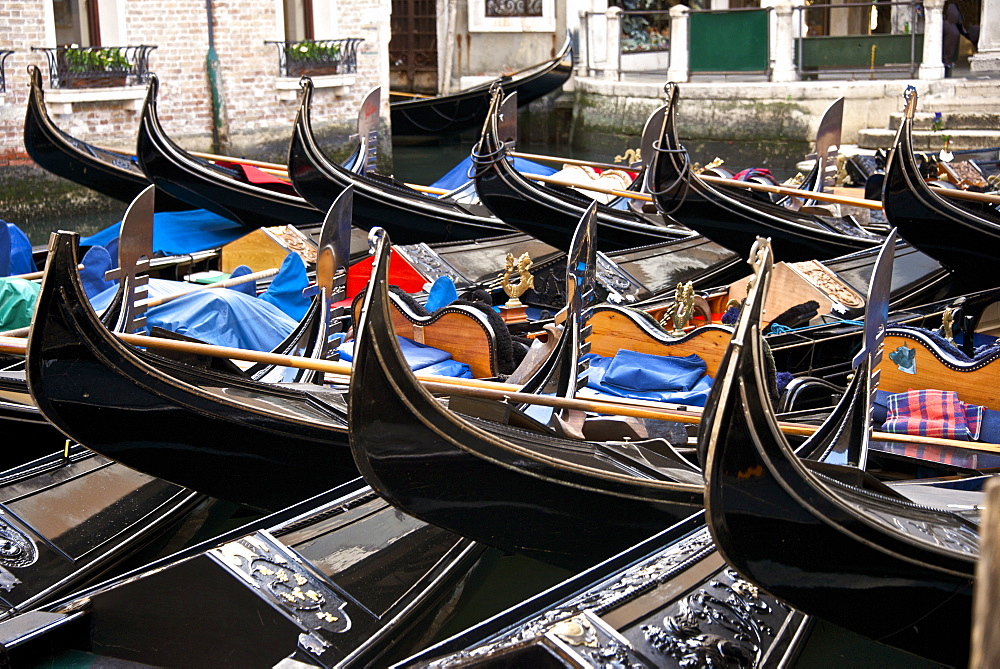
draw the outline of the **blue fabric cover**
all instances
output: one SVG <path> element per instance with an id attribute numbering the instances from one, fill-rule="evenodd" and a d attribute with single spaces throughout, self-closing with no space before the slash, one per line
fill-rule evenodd
<path id="1" fill-rule="evenodd" d="M 4 277 L 11 276 L 11 236 L 7 225 L 0 225 L 0 277 Z"/>
<path id="2" fill-rule="evenodd" d="M 412 370 L 452 377 L 472 378 L 471 368 L 466 364 L 451 359 L 450 353 L 397 336 L 397 340 L 405 359 Z M 339 346 L 340 359 L 348 362 L 353 360 L 353 351 L 355 340 L 350 340 Z"/>
<path id="3" fill-rule="evenodd" d="M 269 303 L 230 289 L 203 289 L 146 310 L 147 332 L 156 326 L 213 344 L 262 351 L 271 351 L 296 327 L 297 322 Z M 150 278 L 148 296 L 153 298 L 191 289 L 191 284 Z M 117 288 L 112 287 L 97 295 L 91 302 L 96 311 L 103 310 L 110 302 Z"/>
<path id="4" fill-rule="evenodd" d="M 256 284 L 256 280 L 249 281 L 232 286 L 231 289 L 248 295 L 252 297 L 257 297 Z M 240 265 L 233 270 L 230 274 L 230 278 L 237 278 L 248 275 L 253 273 L 250 267 L 244 265 Z"/>
<path id="5" fill-rule="evenodd" d="M 430 186 L 450 191 L 463 185 L 470 180 L 469 176 L 472 165 L 472 157 L 468 156 Z M 517 171 L 546 176 L 554 174 L 557 170 L 549 166 L 519 158 L 514 158 L 513 163 L 514 167 Z"/>
<path id="6" fill-rule="evenodd" d="M 202 209 L 176 212 L 159 212 L 154 214 L 153 231 L 153 252 L 165 255 L 184 254 L 219 247 L 243 236 L 252 231 L 240 224 Z M 121 221 L 79 241 L 81 245 L 102 245 L 111 250 L 120 233 Z M 116 260 L 117 254 L 116 250 L 111 257 Z"/>
<path id="7" fill-rule="evenodd" d="M 695 406 L 704 406 L 712 383 L 711 377 L 707 375 L 705 362 L 695 355 L 685 357 L 648 355 L 622 349 L 612 358 L 589 354 L 582 357 L 590 360 L 587 388 L 615 396 L 677 403 Z"/>
<path id="8" fill-rule="evenodd" d="M 450 276 L 442 275 L 435 280 L 430 289 L 427 300 L 425 304 L 427 311 L 432 313 L 439 308 L 446 306 L 458 298 L 458 294 L 453 280 Z"/>
<path id="9" fill-rule="evenodd" d="M 273 305 L 286 314 L 297 321 L 301 320 L 307 311 L 311 301 L 309 297 L 304 297 L 303 292 L 309 285 L 305 264 L 297 253 L 291 252 L 284 259 L 277 275 L 274 276 L 271 283 L 266 291 L 260 295 L 260 299 Z"/>
<path id="10" fill-rule="evenodd" d="M 87 296 L 92 300 L 100 293 L 116 285 L 115 281 L 104 280 L 105 273 L 113 267 L 113 262 L 106 248 L 98 245 L 90 247 L 83 257 L 82 262 L 84 269 L 79 272 L 80 278 Z"/>
<path id="11" fill-rule="evenodd" d="M 10 237 L 10 250 L 9 254 L 10 262 L 9 275 L 16 275 L 30 273 L 39 271 L 33 259 L 32 245 L 28 237 L 22 230 L 12 223 L 6 223 Z"/>

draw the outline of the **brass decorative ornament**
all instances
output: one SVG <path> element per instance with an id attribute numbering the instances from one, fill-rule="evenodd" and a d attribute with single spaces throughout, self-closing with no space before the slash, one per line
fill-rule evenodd
<path id="1" fill-rule="evenodd" d="M 949 307 L 942 312 L 942 317 L 941 334 L 949 343 L 954 344 L 954 315 L 957 308 Z"/>
<path id="2" fill-rule="evenodd" d="M 671 320 L 674 329 L 669 333 L 673 336 L 681 336 L 685 334 L 685 329 L 693 316 L 695 311 L 695 290 L 691 281 L 685 283 L 678 283 L 675 292 L 675 301 L 667 311 L 661 324 L 665 327 L 667 318 Z"/>
<path id="3" fill-rule="evenodd" d="M 519 298 L 529 289 L 534 288 L 534 276 L 528 271 L 534 263 L 526 251 L 515 261 L 513 254 L 507 252 L 505 269 L 501 280 L 502 288 L 509 298 L 504 306 L 509 309 L 516 309 L 524 307 Z M 518 283 L 511 283 L 511 278 L 516 270 Z"/>

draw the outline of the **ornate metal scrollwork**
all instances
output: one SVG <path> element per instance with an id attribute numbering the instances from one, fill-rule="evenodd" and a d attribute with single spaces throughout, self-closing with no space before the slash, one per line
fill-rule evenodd
<path id="1" fill-rule="evenodd" d="M 348 603 L 314 575 L 286 548 L 263 533 L 259 532 L 226 544 L 210 552 L 215 558 L 253 587 L 265 599 L 282 608 L 304 628 L 311 632 L 342 633 L 350 629 L 351 620 L 344 610 Z"/>

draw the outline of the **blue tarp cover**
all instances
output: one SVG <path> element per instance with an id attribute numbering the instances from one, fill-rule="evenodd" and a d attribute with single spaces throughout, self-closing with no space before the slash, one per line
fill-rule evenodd
<path id="1" fill-rule="evenodd" d="M 706 373 L 706 364 L 696 355 L 684 357 L 674 356 L 659 356 L 640 353 L 623 349 L 613 357 L 604 357 L 589 353 L 582 357 L 590 360 L 587 387 L 593 390 L 615 396 L 669 402 L 704 407 L 713 380 Z"/>
<path id="2" fill-rule="evenodd" d="M 466 158 L 430 186 L 450 191 L 463 185 L 470 180 L 469 176 L 472 165 L 472 156 Z M 558 170 L 551 167 L 520 158 L 514 158 L 513 163 L 516 171 L 547 176 L 553 174 Z"/>
<path id="3" fill-rule="evenodd" d="M 153 231 L 153 252 L 165 255 L 180 255 L 219 247 L 252 232 L 247 227 L 202 209 L 176 212 L 159 212 L 154 214 Z M 80 245 L 98 245 L 109 247 L 120 235 L 121 221 L 81 240 Z"/>
<path id="4" fill-rule="evenodd" d="M 149 308 L 146 313 L 147 331 L 156 326 L 213 344 L 262 351 L 271 351 L 296 327 L 297 322 L 270 303 L 234 290 L 224 288 L 220 289 L 202 289 L 164 304 Z M 193 284 L 150 278 L 148 296 L 154 298 L 191 289 Z M 95 310 L 103 310 L 110 302 L 116 289 L 112 286 L 92 299 Z"/>
<path id="5" fill-rule="evenodd" d="M 37 268 L 32 257 L 32 245 L 26 234 L 14 224 L 0 221 L 0 276 L 10 276 L 36 272 Z"/>
<path id="6" fill-rule="evenodd" d="M 406 338 L 396 337 L 404 357 L 412 370 L 449 377 L 472 378 L 471 368 L 466 364 L 453 360 L 448 352 L 415 342 Z M 353 354 L 354 340 L 350 340 L 339 346 L 340 359 L 344 361 L 353 361 Z"/>

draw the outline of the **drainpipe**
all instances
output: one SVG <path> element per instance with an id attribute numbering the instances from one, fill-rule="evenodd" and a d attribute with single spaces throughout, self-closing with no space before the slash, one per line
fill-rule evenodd
<path id="1" fill-rule="evenodd" d="M 206 0 L 206 4 L 208 39 L 208 50 L 206 58 L 206 65 L 209 84 L 212 108 L 212 153 L 223 154 L 227 152 L 229 147 L 229 139 L 228 122 L 222 90 L 223 85 L 222 76 L 219 60 L 215 49 L 212 0 Z"/>

